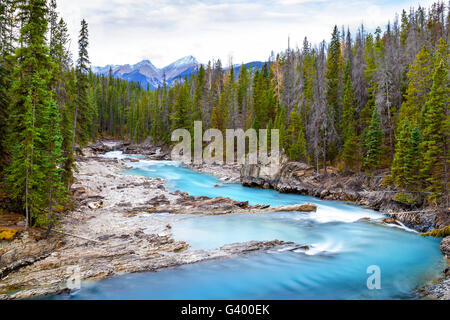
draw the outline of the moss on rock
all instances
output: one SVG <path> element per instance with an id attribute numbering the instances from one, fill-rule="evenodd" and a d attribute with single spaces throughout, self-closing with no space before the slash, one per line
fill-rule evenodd
<path id="1" fill-rule="evenodd" d="M 426 237 L 430 236 L 439 238 L 442 237 L 450 236 L 450 225 L 440 229 L 435 229 L 429 232 L 425 233 L 421 233 L 421 235 Z"/>

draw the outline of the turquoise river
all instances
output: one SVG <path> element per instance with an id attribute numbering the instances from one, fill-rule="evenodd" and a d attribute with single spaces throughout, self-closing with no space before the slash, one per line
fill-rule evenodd
<path id="1" fill-rule="evenodd" d="M 204 215 L 186 215 L 176 219 L 173 225 L 174 239 L 188 241 L 192 249 L 214 249 L 226 244 L 256 240 L 283 240 L 311 246 L 309 251 L 272 250 L 223 259 L 209 261 L 152 272 L 124 275 L 92 283 L 83 283 L 82 289 L 69 295 L 58 295 L 55 299 L 264 299 L 418 299 L 417 289 L 437 278 L 444 267 L 444 259 L 439 247 L 440 239 L 426 238 L 407 228 L 382 225 L 361 220 L 362 218 L 379 219 L 383 217 L 380 213 L 342 202 L 326 201 L 311 197 L 292 194 L 282 194 L 275 191 L 244 187 L 236 183 L 225 183 L 210 175 L 198 173 L 177 163 L 168 161 L 151 161 L 143 160 L 127 163 L 130 169 L 122 173 L 166 179 L 166 187 L 172 191 L 180 190 L 194 196 L 225 197 L 254 204 L 268 204 L 272 206 L 305 203 L 315 203 L 318 207 L 317 213 L 284 213 L 238 214 L 214 216 Z M 377 266 L 380 271 L 381 289 L 368 290 L 367 280 L 373 273 L 368 273 L 369 266 Z M 120 152 L 110 152 L 106 157 L 125 158 Z M 162 219 L 170 214 L 159 214 Z"/>

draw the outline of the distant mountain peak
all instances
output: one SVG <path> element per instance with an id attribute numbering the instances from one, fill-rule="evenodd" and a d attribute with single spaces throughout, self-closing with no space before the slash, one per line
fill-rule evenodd
<path id="1" fill-rule="evenodd" d="M 178 79 L 183 79 L 185 76 L 190 77 L 196 70 L 199 64 L 194 56 L 190 55 L 182 58 L 161 69 L 155 67 L 150 60 L 145 59 L 133 65 L 128 64 L 122 65 L 108 65 L 104 67 L 100 67 L 92 66 L 91 71 L 108 77 L 110 68 L 112 68 L 114 77 L 123 79 L 129 81 L 134 81 L 139 83 L 144 87 L 150 86 L 150 88 L 154 89 L 163 84 L 165 78 L 167 84 L 171 85 Z"/>
<path id="2" fill-rule="evenodd" d="M 195 57 L 194 58 L 191 54 L 190 56 L 186 56 L 177 60 L 165 68 L 172 66 L 178 66 L 190 64 L 199 64 Z"/>
<path id="3" fill-rule="evenodd" d="M 146 89 L 147 85 L 151 89 L 156 89 L 160 86 L 164 85 L 164 79 L 169 86 L 181 81 L 182 82 L 185 77 L 189 78 L 198 71 L 199 63 L 194 56 L 190 55 L 179 59 L 165 67 L 160 69 L 155 67 L 150 60 L 143 60 L 133 65 L 128 64 L 122 65 L 109 65 L 102 67 L 91 66 L 92 73 L 108 76 L 111 68 L 114 76 L 113 77 L 136 82 Z M 245 64 L 249 68 L 261 69 L 263 62 L 255 61 Z M 238 76 L 240 69 L 240 65 L 235 65 L 235 75 Z"/>
<path id="4" fill-rule="evenodd" d="M 159 70 L 148 60 L 143 60 L 139 62 L 132 66 L 133 69 L 138 69 L 144 67 L 149 67 L 155 70 Z"/>

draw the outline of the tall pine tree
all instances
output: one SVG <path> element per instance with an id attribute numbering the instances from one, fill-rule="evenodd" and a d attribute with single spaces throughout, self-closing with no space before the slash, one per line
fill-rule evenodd
<path id="1" fill-rule="evenodd" d="M 429 98 L 424 107 L 423 122 L 423 142 L 422 144 L 424 152 L 423 159 L 422 173 L 426 178 L 426 190 L 430 192 L 429 200 L 436 204 L 442 197 L 448 203 L 448 180 L 447 176 L 448 148 L 448 135 L 450 122 L 447 110 L 450 96 L 448 78 L 448 69 L 444 61 L 442 60 L 436 65 L 433 77 L 433 83 Z"/>
<path id="2" fill-rule="evenodd" d="M 90 63 L 87 48 L 89 44 L 88 37 L 88 23 L 83 19 L 81 23 L 81 28 L 78 41 L 79 49 L 76 71 L 76 85 L 77 95 L 73 119 L 72 150 L 73 153 L 75 150 L 75 144 L 77 144 L 81 147 L 86 144 L 90 137 L 89 137 L 91 122 L 90 116 L 91 110 L 91 106 L 89 105 L 88 92 L 89 83 L 88 79 L 89 67 Z"/>
<path id="3" fill-rule="evenodd" d="M 55 194 L 51 201 L 46 201 L 48 193 L 56 187 L 57 181 L 48 182 L 47 176 L 58 176 L 60 162 L 56 159 L 61 156 L 61 150 L 51 141 L 61 139 L 57 131 L 50 128 L 58 126 L 59 113 L 54 110 L 55 106 L 52 94 L 49 90 L 53 65 L 46 42 L 47 20 L 47 6 L 45 0 L 31 0 L 21 4 L 20 8 L 23 20 L 23 26 L 20 32 L 20 39 L 21 47 L 17 48 L 11 93 L 11 101 L 9 119 L 10 129 L 8 142 L 11 157 L 6 177 L 10 196 L 25 211 L 27 228 L 34 221 L 40 224 L 46 224 L 47 208 L 53 207 L 52 203 L 60 200 L 61 193 Z M 48 126 L 50 121 L 55 121 L 50 127 Z"/>
<path id="4" fill-rule="evenodd" d="M 377 109 L 378 108 L 374 107 L 370 124 L 365 134 L 365 143 L 366 151 L 364 161 L 364 165 L 367 170 L 372 171 L 376 169 L 381 167 L 380 163 L 382 152 L 382 133 L 379 114 Z"/>

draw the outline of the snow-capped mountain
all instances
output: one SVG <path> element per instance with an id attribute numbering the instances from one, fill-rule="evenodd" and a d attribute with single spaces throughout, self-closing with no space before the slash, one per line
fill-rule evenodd
<path id="1" fill-rule="evenodd" d="M 190 77 L 194 73 L 197 71 L 199 64 L 193 56 L 187 56 L 176 61 L 161 69 L 156 68 L 149 60 L 145 60 L 133 65 L 125 64 L 127 65 L 109 65 L 102 67 L 91 66 L 92 73 L 100 74 L 108 77 L 111 69 L 113 77 L 120 78 L 125 80 L 138 82 L 143 87 L 148 87 L 153 90 L 163 85 L 165 78 L 166 80 L 166 84 L 170 86 L 178 79 L 182 79 L 186 76 Z"/>

